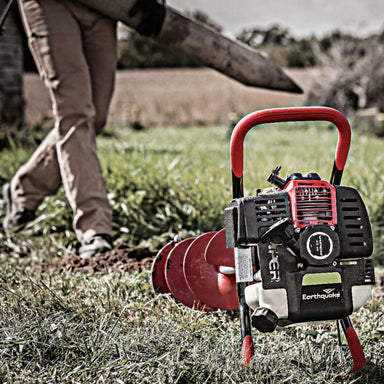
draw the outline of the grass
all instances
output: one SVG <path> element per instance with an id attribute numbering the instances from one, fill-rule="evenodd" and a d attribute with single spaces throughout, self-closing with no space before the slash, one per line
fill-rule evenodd
<path id="1" fill-rule="evenodd" d="M 304 324 L 279 330 L 269 335 L 254 332 L 256 355 L 249 369 L 242 369 L 240 358 L 240 330 L 237 312 L 223 311 L 208 314 L 192 311 L 167 296 L 154 296 L 150 284 L 150 272 L 126 274 L 120 272 L 87 274 L 45 267 L 53 261 L 67 257 L 75 252 L 70 210 L 62 189 L 57 196 L 47 199 L 39 210 L 37 219 L 22 232 L 11 238 L 0 235 L 0 381 L 4 383 L 317 383 L 334 383 L 349 366 L 338 367 L 337 334 L 333 323 Z M 223 210 L 231 198 L 230 172 L 228 157 L 228 133 L 226 127 L 201 127 L 179 128 L 164 127 L 136 132 L 130 130 L 112 130 L 112 135 L 99 139 L 99 151 L 114 212 L 114 231 L 116 240 L 159 248 L 176 234 L 185 237 L 221 228 L 223 224 Z M 283 165 L 282 173 L 316 171 L 327 180 L 332 166 L 336 134 L 326 126 L 301 126 L 297 127 L 263 127 L 251 133 L 246 143 L 245 187 L 249 194 L 257 187 L 266 187 L 265 177 L 278 163 Z M 344 184 L 358 187 L 369 209 L 376 233 L 380 234 L 384 197 L 382 140 L 356 136 L 344 176 Z M 367 361 L 366 367 L 345 382 L 378 384 L 384 381 L 383 301 L 372 297 L 361 310 L 351 317 L 364 345 Z M 28 158 L 30 151 L 16 147 L 0 153 L 1 185 L 10 178 L 20 164 Z M 376 251 L 375 258 L 380 261 L 380 253 Z M 3 203 L 0 199 L 0 210 L 4 212 Z M 377 241 L 380 250 L 380 237 Z"/>

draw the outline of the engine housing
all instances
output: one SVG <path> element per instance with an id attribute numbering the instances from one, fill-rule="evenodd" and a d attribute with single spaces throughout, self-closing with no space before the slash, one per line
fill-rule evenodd
<path id="1" fill-rule="evenodd" d="M 279 188 L 270 188 L 254 196 L 233 199 L 225 212 L 225 223 L 227 248 L 251 248 L 253 257 L 254 279 L 245 289 L 245 301 L 255 311 L 251 321 L 260 331 L 272 331 L 277 324 L 282 325 L 296 322 L 338 319 L 344 318 L 360 308 L 370 295 L 371 287 L 374 282 L 374 269 L 373 260 L 369 258 L 373 251 L 372 231 L 367 211 L 359 192 L 354 188 L 329 184 L 313 172 L 304 176 L 297 173 L 291 175 L 285 180 L 278 178 L 275 173 L 276 182 L 272 181 Z"/>

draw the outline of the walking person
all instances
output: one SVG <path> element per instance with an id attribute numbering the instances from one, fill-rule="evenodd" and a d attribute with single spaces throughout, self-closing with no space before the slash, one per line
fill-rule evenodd
<path id="1" fill-rule="evenodd" d="M 107 193 L 97 152 L 96 137 L 104 128 L 113 91 L 116 65 L 116 22 L 74 1 L 68 0 L 18 0 L 24 26 L 28 39 L 29 45 L 40 75 L 50 93 L 55 121 L 55 126 L 26 163 L 20 167 L 10 182 L 3 187 L 3 195 L 7 210 L 3 223 L 4 232 L 9 232 L 19 229 L 35 217 L 36 210 L 46 196 L 55 195 L 62 183 L 73 212 L 73 228 L 82 245 L 79 251 L 81 257 L 87 258 L 112 249 L 112 210 L 107 197 Z"/>

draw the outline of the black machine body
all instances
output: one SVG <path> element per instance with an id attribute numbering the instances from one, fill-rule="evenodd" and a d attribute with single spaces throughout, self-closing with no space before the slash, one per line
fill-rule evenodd
<path id="1" fill-rule="evenodd" d="M 373 260 L 369 258 L 373 250 L 373 243 L 369 217 L 363 201 L 358 191 L 353 188 L 331 184 L 323 180 L 315 173 L 310 173 L 304 176 L 296 172 L 284 179 L 278 176 L 281 167 L 277 167 L 267 178 L 276 188 L 269 188 L 253 196 L 233 199 L 225 212 L 225 220 L 227 247 L 238 249 L 252 249 L 253 278 L 245 289 L 245 301 L 253 311 L 252 324 L 262 332 L 273 331 L 276 325 L 285 325 L 299 322 L 338 319 L 344 318 L 360 308 L 370 295 L 371 287 L 374 282 L 374 271 Z"/>

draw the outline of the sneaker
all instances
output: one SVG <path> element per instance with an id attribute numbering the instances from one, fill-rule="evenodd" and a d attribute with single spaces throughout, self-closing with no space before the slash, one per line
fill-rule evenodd
<path id="1" fill-rule="evenodd" d="M 81 246 L 79 250 L 79 254 L 80 258 L 85 259 L 89 259 L 93 257 L 97 254 L 104 253 L 112 250 L 112 236 L 105 234 L 97 234 Z"/>
<path id="2" fill-rule="evenodd" d="M 19 231 L 24 228 L 27 223 L 35 219 L 35 210 L 22 209 L 13 201 L 11 191 L 10 183 L 8 183 L 3 186 L 3 198 L 6 205 L 6 215 L 3 222 L 3 226 L 4 232 L 15 232 Z"/>

